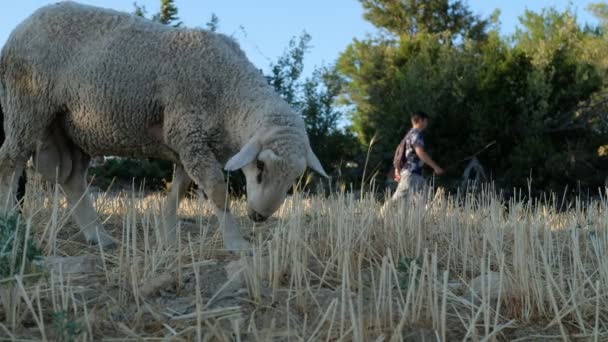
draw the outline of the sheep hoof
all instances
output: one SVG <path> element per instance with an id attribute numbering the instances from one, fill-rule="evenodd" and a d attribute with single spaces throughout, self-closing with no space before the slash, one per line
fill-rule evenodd
<path id="1" fill-rule="evenodd" d="M 227 251 L 231 251 L 235 252 L 240 251 L 244 251 L 251 250 L 252 248 L 251 244 L 241 237 L 236 237 L 238 238 L 225 238 L 224 241 L 224 246 Z"/>

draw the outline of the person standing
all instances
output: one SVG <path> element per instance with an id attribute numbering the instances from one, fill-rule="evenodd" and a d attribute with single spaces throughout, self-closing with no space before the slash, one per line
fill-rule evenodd
<path id="1" fill-rule="evenodd" d="M 428 127 L 429 117 L 425 112 L 419 111 L 413 113 L 411 117 L 411 123 L 412 127 L 400 143 L 396 150 L 393 162 L 395 175 L 395 180 L 398 181 L 398 186 L 392 198 L 394 200 L 403 197 L 410 191 L 418 192 L 424 189 L 425 185 L 425 181 L 422 175 L 422 167 L 426 164 L 431 167 L 436 175 L 441 175 L 445 171 L 426 153 L 424 139 L 422 132 Z"/>

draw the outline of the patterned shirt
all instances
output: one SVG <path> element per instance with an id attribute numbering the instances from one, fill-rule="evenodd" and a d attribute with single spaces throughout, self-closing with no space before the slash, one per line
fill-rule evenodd
<path id="1" fill-rule="evenodd" d="M 424 163 L 418 156 L 415 151 L 415 147 L 424 147 L 424 139 L 421 131 L 413 127 L 402 140 L 397 149 L 394 157 L 393 166 L 400 172 L 404 170 L 417 174 L 422 174 L 422 168 Z"/>

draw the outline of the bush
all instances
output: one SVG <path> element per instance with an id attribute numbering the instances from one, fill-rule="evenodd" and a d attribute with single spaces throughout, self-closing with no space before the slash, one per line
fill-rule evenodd
<path id="1" fill-rule="evenodd" d="M 57 312 L 53 312 L 52 317 L 52 327 L 60 341 L 67 342 L 72 342 L 78 340 L 78 338 L 83 332 L 83 324 L 70 318 L 67 312 L 63 311 L 59 311 Z"/>
<path id="2" fill-rule="evenodd" d="M 496 27 L 486 32 L 482 39 L 466 39 L 449 43 L 444 33 L 418 31 L 391 36 L 381 35 L 352 43 L 341 55 L 337 64 L 338 72 L 348 80 L 343 97 L 350 106 L 354 130 L 363 145 L 376 141 L 370 157 L 370 166 L 380 165 L 380 175 L 387 174 L 391 166 L 390 157 L 409 127 L 409 115 L 416 110 L 423 110 L 431 116 L 429 129 L 424 133 L 428 138 L 428 151 L 441 166 L 452 171 L 439 179 L 443 186 L 463 176 L 459 162 L 494 142 L 493 146 L 477 157 L 500 188 L 525 187 L 531 174 L 537 190 L 558 190 L 567 185 L 571 188 L 580 185 L 595 190 L 603 181 L 597 147 L 605 143 L 608 133 L 605 117 L 606 107 L 597 105 L 608 101 L 606 68 L 588 56 L 591 46 L 605 46 L 605 36 L 602 41 L 578 28 L 571 12 L 546 11 L 540 14 L 528 13 L 522 19 L 522 27 L 513 37 L 502 37 Z"/>
<path id="3" fill-rule="evenodd" d="M 42 254 L 37 245 L 32 241 L 30 236 L 26 236 L 26 227 L 19 216 L 14 214 L 10 215 L 0 216 L 0 278 L 2 279 L 10 277 L 20 270 L 25 255 L 25 268 L 30 268 L 33 262 L 41 258 Z"/>
<path id="4" fill-rule="evenodd" d="M 103 189 L 108 188 L 113 181 L 118 188 L 131 188 L 133 182 L 138 187 L 145 182 L 145 186 L 147 190 L 161 190 L 166 188 L 166 184 L 172 180 L 172 177 L 174 164 L 168 161 L 153 159 L 145 159 L 141 160 L 116 158 L 107 160 L 101 165 L 91 168 L 89 172 L 90 177 L 93 177 L 93 185 L 97 186 Z"/>

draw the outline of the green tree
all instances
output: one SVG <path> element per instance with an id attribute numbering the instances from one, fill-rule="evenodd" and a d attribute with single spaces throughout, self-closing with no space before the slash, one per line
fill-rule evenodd
<path id="1" fill-rule="evenodd" d="M 338 109 L 337 101 L 342 91 L 345 81 L 333 67 L 316 68 L 310 77 L 302 79 L 304 68 L 304 57 L 309 49 L 311 38 L 307 33 L 303 33 L 298 39 L 294 38 L 290 41 L 284 54 L 271 64 L 271 71 L 267 78 L 268 82 L 297 112 L 301 113 L 304 119 L 311 146 L 329 173 L 336 171 L 342 165 L 353 159 L 360 151 L 354 135 L 349 132 L 348 128 L 339 128 L 343 113 Z"/>
<path id="2" fill-rule="evenodd" d="M 329 172 L 334 172 L 360 156 L 361 151 L 360 146 L 349 127 L 339 127 L 345 117 L 337 104 L 345 81 L 332 66 L 315 69 L 312 76 L 306 79 L 302 85 L 300 109 L 304 118 L 312 149 Z M 347 182 L 353 182 L 358 179 L 352 178 L 341 180 Z"/>
<path id="3" fill-rule="evenodd" d="M 600 22 L 599 29 L 602 31 L 595 31 L 602 35 L 608 33 L 608 3 L 601 1 L 603 2 L 591 3 L 587 6 L 587 10 L 593 14 Z"/>
<path id="4" fill-rule="evenodd" d="M 300 78 L 304 69 L 304 57 L 310 48 L 311 37 L 308 33 L 304 32 L 298 39 L 292 38 L 289 43 L 287 48 L 283 55 L 279 57 L 277 61 L 271 65 L 271 72 L 267 79 L 269 84 L 273 86 L 276 92 L 282 96 L 284 100 L 297 109 L 300 104 L 299 92 L 301 87 Z"/>
<path id="5" fill-rule="evenodd" d="M 446 0 L 359 0 L 365 10 L 364 17 L 376 26 L 386 30 L 397 36 L 405 34 L 412 35 L 423 32 L 434 34 L 445 33 L 451 38 L 458 37 L 470 37 L 478 39 L 484 36 L 484 32 L 488 22 L 472 14 L 465 2 L 458 0 L 454 1 Z"/>
<path id="6" fill-rule="evenodd" d="M 394 33 L 353 41 L 340 56 L 337 66 L 340 75 L 347 80 L 343 97 L 352 109 L 350 113 L 355 131 L 363 145 L 376 140 L 370 164 L 388 170 L 394 149 L 409 126 L 409 114 L 415 110 L 424 110 L 431 115 L 431 126 L 427 133 L 431 152 L 441 164 L 455 171 L 442 178 L 442 182 L 462 175 L 458 162 L 495 140 L 495 145 L 478 157 L 502 187 L 525 186 L 527 177 L 532 173 L 536 185 L 545 188 L 557 187 L 578 180 L 587 185 L 596 185 L 598 140 L 607 139 L 600 126 L 602 112 L 592 100 L 600 95 L 606 79 L 603 64 L 594 59 L 600 55 L 596 47 L 606 45 L 593 30 L 583 30 L 576 23 L 576 18 L 568 8 L 564 13 L 549 9 L 540 13 L 526 12 L 521 19 L 521 27 L 513 37 L 500 37 L 497 12 L 476 39 L 461 33 L 462 29 L 448 30 L 421 14 L 410 9 L 419 2 L 365 1 L 367 17 L 379 28 Z M 447 18 L 444 6 L 429 18 Z M 465 7 L 462 13 L 471 13 Z M 465 39 L 452 39 L 460 35 Z"/>
<path id="7" fill-rule="evenodd" d="M 216 32 L 218 30 L 219 26 L 219 19 L 213 12 L 210 19 L 206 24 L 207 29 L 212 32 Z"/>
<path id="8" fill-rule="evenodd" d="M 135 16 L 144 17 L 145 17 L 147 13 L 145 6 L 141 6 L 136 2 L 133 3 L 134 9 L 133 13 Z"/>
<path id="9" fill-rule="evenodd" d="M 520 25 L 517 29 L 514 38 L 517 47 L 525 52 L 532 60 L 538 66 L 544 67 L 550 64 L 555 54 L 561 51 L 570 49 L 579 50 L 578 45 L 581 40 L 584 33 L 578 25 L 576 15 L 569 9 L 563 12 L 559 12 L 553 8 L 544 9 L 539 13 L 528 10 L 519 18 Z"/>
<path id="10" fill-rule="evenodd" d="M 175 27 L 178 27 L 182 25 L 182 23 L 177 15 L 178 13 L 178 9 L 173 0 L 161 0 L 159 12 L 155 14 L 150 19 L 165 25 L 171 25 Z M 133 14 L 142 17 L 146 17 L 147 13 L 147 9 L 143 5 L 141 6 L 136 2 L 133 3 L 134 9 Z"/>
<path id="11" fill-rule="evenodd" d="M 181 26 L 182 22 L 178 21 L 179 20 L 178 13 L 178 9 L 174 3 L 174 0 L 161 0 L 160 11 L 153 16 L 152 20 L 159 22 L 165 25 L 171 25 L 175 27 Z"/>
<path id="12" fill-rule="evenodd" d="M 608 111 L 608 21 L 608 4 L 604 2 L 589 4 L 588 9 L 600 22 L 599 27 L 595 30 L 589 32 L 593 33 L 586 36 L 583 45 L 582 52 L 578 57 L 596 66 L 602 74 L 603 83 L 601 95 L 595 97 L 591 103 L 591 108 L 596 112 L 589 119 L 595 131 L 608 135 L 608 115 L 602 115 Z M 600 151 L 608 151 L 608 145 L 604 145 Z M 604 152 L 598 152 L 600 155 L 608 157 L 608 153 Z"/>

